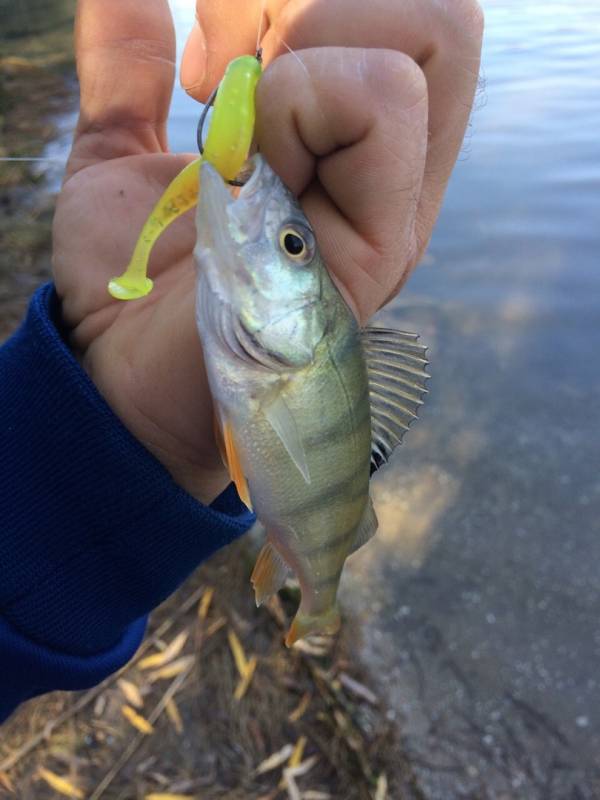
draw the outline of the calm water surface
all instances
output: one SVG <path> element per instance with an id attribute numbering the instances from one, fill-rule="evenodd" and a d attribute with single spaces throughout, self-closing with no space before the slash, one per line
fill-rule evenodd
<path id="1" fill-rule="evenodd" d="M 382 319 L 419 331 L 431 346 L 431 403 L 376 488 L 382 533 L 354 563 L 345 585 L 345 600 L 365 609 L 364 654 L 373 664 L 430 797 L 600 798 L 600 182 L 600 3 L 487 2 L 487 31 L 483 67 L 485 85 L 426 260 Z"/>
<path id="2" fill-rule="evenodd" d="M 343 603 L 364 621 L 361 650 L 380 682 L 380 694 L 401 731 L 427 798 L 600 798 L 600 330 L 600 3 L 523 0 L 489 0 L 483 71 L 485 84 L 427 256 L 400 297 L 381 315 L 383 321 L 420 332 L 431 348 L 431 394 L 420 421 L 374 487 L 381 530 L 376 539 L 349 564 L 342 591 Z M 193 151 L 198 106 L 176 90 L 169 129 L 173 151 Z M 172 0 L 181 47 L 193 18 L 190 0 Z"/>

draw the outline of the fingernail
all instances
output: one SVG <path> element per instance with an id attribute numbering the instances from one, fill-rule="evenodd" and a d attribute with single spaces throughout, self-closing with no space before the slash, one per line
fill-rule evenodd
<path id="1" fill-rule="evenodd" d="M 184 49 L 180 74 L 180 81 L 183 89 L 188 93 L 192 93 L 204 84 L 207 68 L 207 53 L 206 40 L 200 24 L 196 22 L 189 36 Z"/>

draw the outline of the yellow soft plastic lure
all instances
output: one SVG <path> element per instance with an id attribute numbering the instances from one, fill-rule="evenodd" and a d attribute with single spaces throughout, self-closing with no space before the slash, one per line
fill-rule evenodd
<path id="1" fill-rule="evenodd" d="M 251 56 L 241 56 L 230 62 L 216 94 L 212 118 L 202 157 L 187 165 L 171 182 L 149 216 L 137 241 L 131 260 L 124 273 L 108 282 L 108 291 L 113 297 L 123 300 L 131 300 L 145 296 L 152 290 L 153 282 L 147 275 L 148 261 L 155 242 L 168 225 L 197 203 L 199 187 L 199 169 L 202 159 L 210 162 L 226 181 L 235 180 L 247 158 L 254 131 L 255 115 L 254 94 L 261 72 L 261 63 L 259 58 Z"/>

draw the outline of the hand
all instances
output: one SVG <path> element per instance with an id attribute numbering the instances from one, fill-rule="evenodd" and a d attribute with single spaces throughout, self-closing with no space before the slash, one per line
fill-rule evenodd
<path id="1" fill-rule="evenodd" d="M 316 232 L 325 261 L 360 320 L 365 320 L 397 291 L 425 248 L 463 137 L 476 86 L 483 20 L 474 0 L 422 0 L 418 5 L 410 0 L 276 0 L 268 2 L 262 43 L 267 71 L 259 86 L 257 140 L 263 154 L 301 200 Z M 79 0 L 76 30 L 76 54 L 81 90 L 81 111 L 65 181 L 57 206 L 54 231 L 54 276 L 75 352 L 117 415 L 185 489 L 204 502 L 212 500 L 228 483 L 213 439 L 211 403 L 194 318 L 194 272 L 191 255 L 195 237 L 192 215 L 177 222 L 160 239 L 150 263 L 155 287 L 149 298 L 125 303 L 113 300 L 106 291 L 107 280 L 124 269 L 147 215 L 167 184 L 191 157 L 167 154 L 165 126 L 174 74 L 174 34 L 166 0 L 121 0 L 107 15 L 104 0 Z M 205 99 L 232 57 L 255 49 L 261 0 L 215 0 L 198 11 L 199 20 L 186 49 L 181 79 L 195 97 Z M 286 55 L 283 38 L 298 54 Z"/>
<path id="2" fill-rule="evenodd" d="M 483 15 L 476 0 L 265 0 L 197 0 L 197 24 L 189 38 L 182 65 L 182 85 L 197 99 L 204 100 L 218 82 L 229 60 L 240 52 L 254 52 L 260 24 L 265 64 L 272 64 L 258 86 L 257 143 L 271 165 L 299 198 L 315 230 L 324 261 L 362 323 L 397 293 L 426 248 L 463 139 L 477 85 L 483 27 Z"/>

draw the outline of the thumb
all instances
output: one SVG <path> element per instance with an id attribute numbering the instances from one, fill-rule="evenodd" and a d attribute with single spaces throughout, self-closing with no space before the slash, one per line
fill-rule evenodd
<path id="1" fill-rule="evenodd" d="M 196 23 L 187 41 L 183 56 L 180 75 L 181 84 L 185 91 L 197 100 L 205 101 L 211 92 L 220 81 L 227 65 L 232 59 L 245 53 L 254 55 L 257 47 L 257 35 L 260 25 L 260 16 L 263 12 L 257 0 L 247 0 L 243 3 L 221 2 L 206 3 L 198 1 L 196 15 Z"/>

